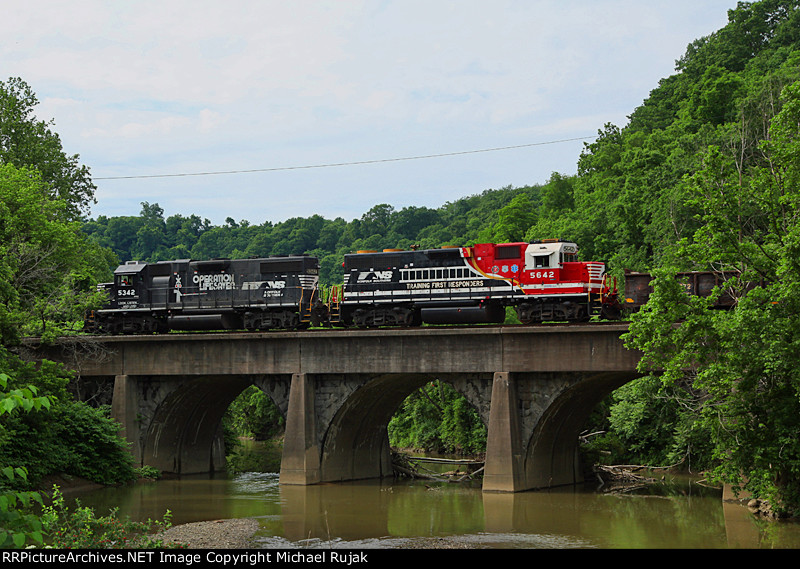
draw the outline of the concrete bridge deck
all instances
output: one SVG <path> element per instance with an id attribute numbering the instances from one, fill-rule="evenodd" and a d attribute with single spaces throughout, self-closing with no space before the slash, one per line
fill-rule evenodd
<path id="1" fill-rule="evenodd" d="M 102 347 L 92 358 L 77 358 L 74 363 L 81 365 L 80 373 L 84 376 L 129 375 L 190 375 L 290 373 L 457 373 L 507 371 L 543 372 L 576 371 L 632 371 L 640 357 L 622 346 L 620 335 L 627 331 L 627 323 L 604 323 L 576 325 L 443 327 L 355 330 L 319 330 L 288 332 L 241 332 L 93 337 L 89 340 Z M 77 340 L 77 349 L 86 340 Z M 69 339 L 61 346 L 69 348 Z"/>

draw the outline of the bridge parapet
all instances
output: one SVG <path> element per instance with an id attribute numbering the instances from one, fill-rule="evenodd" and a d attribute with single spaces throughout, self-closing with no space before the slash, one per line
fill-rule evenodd
<path id="1" fill-rule="evenodd" d="M 588 324 L 584 325 L 525 327 L 498 327 L 494 326 L 361 330 L 339 330 L 262 333 L 179 334 L 136 336 L 94 337 L 91 355 L 82 361 L 80 372 L 83 376 L 138 375 L 234 375 L 307 373 L 326 374 L 367 373 L 493 373 L 499 370 L 514 372 L 606 372 L 635 370 L 639 354 L 624 348 L 619 336 L 627 330 L 627 324 Z M 85 344 L 86 340 L 65 340 L 54 350 L 43 349 L 42 355 L 67 361 L 65 353 L 73 345 Z"/>

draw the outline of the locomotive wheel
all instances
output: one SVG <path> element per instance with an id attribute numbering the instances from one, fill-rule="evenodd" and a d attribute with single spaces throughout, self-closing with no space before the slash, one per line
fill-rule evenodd
<path id="1" fill-rule="evenodd" d="M 274 329 L 282 329 L 287 330 L 300 329 L 303 324 L 298 313 L 287 310 L 274 310 L 272 311 L 250 312 L 245 313 L 243 317 L 243 322 L 244 328 L 250 331 L 264 331 Z"/>
<path id="2" fill-rule="evenodd" d="M 522 324 L 527 324 L 540 323 L 544 321 L 557 321 L 578 322 L 587 321 L 590 316 L 587 306 L 581 303 L 568 301 L 562 302 L 524 302 L 515 306 L 515 310 L 518 318 Z"/>
<path id="3" fill-rule="evenodd" d="M 374 307 L 366 309 L 357 309 L 352 316 L 354 325 L 360 328 L 365 328 L 385 326 L 411 326 L 418 325 L 419 321 L 419 316 L 418 312 L 411 308 L 399 306 L 401 307 Z"/>

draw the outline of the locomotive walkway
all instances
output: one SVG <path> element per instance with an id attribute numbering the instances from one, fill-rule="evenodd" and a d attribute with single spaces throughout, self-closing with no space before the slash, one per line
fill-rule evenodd
<path id="1" fill-rule="evenodd" d="M 177 334 L 65 340 L 54 349 L 41 349 L 36 356 L 60 360 L 77 371 L 81 382 L 113 383 L 112 415 L 121 423 L 137 463 L 180 474 L 211 472 L 225 469 L 221 419 L 229 404 L 249 385 L 255 384 L 271 397 L 287 421 L 280 477 L 281 484 L 309 484 L 392 476 L 387 423 L 407 395 L 434 378 L 448 382 L 473 405 L 488 428 L 483 490 L 487 492 L 513 492 L 582 482 L 583 476 L 578 454 L 578 434 L 593 406 L 614 389 L 641 375 L 635 370 L 640 355 L 625 348 L 619 336 L 628 329 L 625 323 L 528 327 L 432 327 L 409 329 L 339 330 L 263 333 Z"/>

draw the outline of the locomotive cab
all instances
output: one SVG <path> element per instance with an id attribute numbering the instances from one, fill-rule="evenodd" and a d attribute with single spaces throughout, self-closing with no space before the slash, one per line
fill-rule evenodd
<path id="1" fill-rule="evenodd" d="M 573 243 L 559 241 L 555 242 L 544 241 L 531 243 L 526 249 L 525 254 L 525 270 L 530 271 L 553 268 L 551 269 L 563 268 L 564 263 L 577 262 L 577 245 Z"/>
<path id="2" fill-rule="evenodd" d="M 123 309 L 126 308 L 135 308 L 144 298 L 146 291 L 143 280 L 142 273 L 146 265 L 136 261 L 129 261 L 115 269 L 113 285 L 111 289 L 111 297 L 112 307 Z"/>

